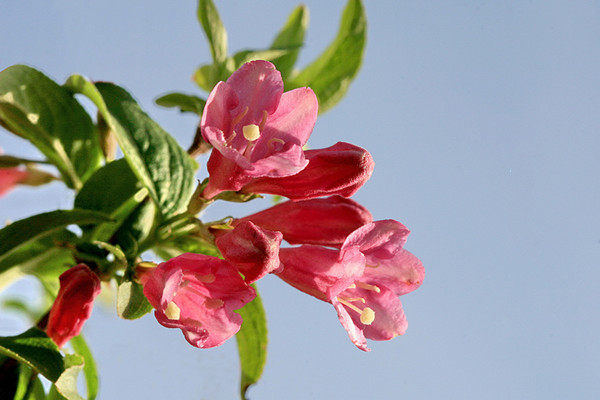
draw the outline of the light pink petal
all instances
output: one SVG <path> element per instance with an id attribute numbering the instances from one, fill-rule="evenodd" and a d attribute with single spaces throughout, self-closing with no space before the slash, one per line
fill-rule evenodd
<path id="1" fill-rule="evenodd" d="M 318 104 L 316 96 L 311 88 L 299 88 L 283 93 L 278 107 L 274 114 L 270 115 L 264 130 L 257 146 L 263 146 L 267 147 L 268 142 L 274 138 L 282 139 L 283 141 L 293 143 L 301 146 L 305 145 L 312 132 L 317 119 L 318 109 Z"/>
<path id="2" fill-rule="evenodd" d="M 207 167 L 210 177 L 208 184 L 202 194 L 203 198 L 210 199 L 224 191 L 238 191 L 248 182 L 253 179 L 243 172 L 244 170 L 237 165 L 234 161 L 225 157 L 218 151 L 213 151 L 207 163 Z"/>
<path id="3" fill-rule="evenodd" d="M 378 285 L 382 285 L 388 287 L 398 296 L 411 292 L 420 287 L 424 279 L 425 271 L 421 261 L 415 256 L 405 249 L 401 249 L 392 258 L 386 259 L 378 259 L 367 255 L 367 265 L 372 267 L 367 267 L 361 280 Z"/>
<path id="4" fill-rule="evenodd" d="M 239 100 L 233 88 L 225 82 L 219 82 L 212 90 L 208 98 L 203 112 L 201 121 L 202 133 L 206 141 L 214 145 L 217 139 L 222 140 L 213 136 L 207 136 L 205 128 L 210 127 L 228 133 L 231 128 L 232 117 L 231 113 L 239 106 Z"/>
<path id="5" fill-rule="evenodd" d="M 349 246 L 351 247 L 358 246 L 365 256 L 372 255 L 381 259 L 390 258 L 401 249 L 406 242 L 407 237 L 410 232 L 404 225 L 397 221 L 393 220 L 381 220 L 366 225 L 358 229 L 347 237 L 343 247 Z"/>
<path id="6" fill-rule="evenodd" d="M 356 324 L 363 327 L 363 331 L 366 338 L 374 340 L 390 340 L 399 335 L 403 335 L 406 331 L 408 325 L 406 319 L 400 300 L 394 292 L 383 286 L 379 286 L 381 292 L 377 293 L 373 291 L 363 291 L 363 296 L 365 297 L 367 306 L 373 310 L 375 314 L 375 318 L 371 325 L 364 325 L 360 323 L 360 319 L 356 316 L 352 316 Z"/>
<path id="7" fill-rule="evenodd" d="M 344 328 L 347 332 L 352 342 L 360 349 L 368 353 L 370 350 L 367 346 L 367 342 L 362 330 L 355 324 L 348 311 L 345 306 L 341 304 L 338 300 L 334 298 L 331 302 L 335 309 L 338 315 L 340 322 Z"/>
<path id="8" fill-rule="evenodd" d="M 280 258 L 283 269 L 275 274 L 283 280 L 296 288 L 321 300 L 329 301 L 346 288 L 362 275 L 364 268 L 364 256 L 356 249 L 349 249 L 343 252 L 318 246 L 306 245 L 296 248 L 280 248 Z"/>
<path id="9" fill-rule="evenodd" d="M 252 167 L 244 172 L 250 177 L 265 177 L 276 178 L 294 175 L 301 171 L 307 166 L 308 160 L 305 159 L 304 152 L 300 146 L 287 142 L 282 147 L 280 150 L 262 158 L 255 159 L 253 152 Z"/>
<path id="10" fill-rule="evenodd" d="M 231 75 L 227 82 L 235 91 L 240 101 L 237 110 L 242 111 L 248 106 L 248 112 L 242 121 L 242 125 L 253 124 L 257 124 L 263 119 L 263 111 L 265 111 L 270 115 L 274 113 L 278 106 L 284 88 L 280 72 L 276 70 L 274 65 L 267 61 L 257 60 L 243 65 L 235 72 Z"/>

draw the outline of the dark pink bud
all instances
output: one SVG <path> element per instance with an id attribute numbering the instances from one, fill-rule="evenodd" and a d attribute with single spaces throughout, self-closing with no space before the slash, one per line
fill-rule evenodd
<path id="1" fill-rule="evenodd" d="M 93 273 L 87 265 L 83 264 L 79 264 L 65 272 L 60 276 L 60 289 L 56 299 L 50 311 L 46 331 L 47 335 L 60 347 L 64 346 L 71 338 L 79 334 L 85 322 L 91 315 L 94 300 L 101 290 L 100 281 L 97 275 Z"/>
<path id="2" fill-rule="evenodd" d="M 287 201 L 265 210 L 233 222 L 235 226 L 245 221 L 251 221 L 265 229 L 282 232 L 284 240 L 292 244 L 311 244 L 335 247 L 340 247 L 348 235 L 360 227 L 372 221 L 371 213 L 365 208 L 352 200 L 338 196 L 300 201 Z"/>
<path id="3" fill-rule="evenodd" d="M 309 164 L 302 170 L 294 175 L 279 178 L 265 177 L 260 177 L 252 180 L 240 190 L 245 193 L 261 193 L 285 196 L 293 200 L 303 200 L 332 195 L 339 195 L 345 197 L 351 197 L 371 176 L 374 166 L 374 162 L 369 152 L 357 146 L 347 143 L 339 142 L 334 145 L 325 149 L 309 150 L 303 152 Z"/>
<path id="4" fill-rule="evenodd" d="M 261 228 L 250 221 L 241 221 L 234 229 L 229 231 L 217 238 L 215 242 L 224 258 L 235 266 L 244 275 L 246 283 L 250 284 L 267 274 L 275 271 L 280 267 L 279 256 L 279 249 L 282 239 L 282 233 Z"/>

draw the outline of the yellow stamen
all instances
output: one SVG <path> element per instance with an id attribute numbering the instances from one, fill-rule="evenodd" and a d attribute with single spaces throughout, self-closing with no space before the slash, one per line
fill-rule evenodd
<path id="1" fill-rule="evenodd" d="M 367 307 L 365 307 L 362 311 L 360 317 L 360 322 L 366 325 L 371 325 L 375 318 L 375 313 L 371 308 Z"/>
<path id="2" fill-rule="evenodd" d="M 265 125 L 267 120 L 268 114 L 266 110 L 263 110 L 263 116 L 261 121 L 259 125 L 260 132 L 261 131 L 263 131 Z"/>
<path id="3" fill-rule="evenodd" d="M 181 311 L 179 307 L 172 301 L 167 304 L 167 306 L 164 312 L 165 316 L 170 320 L 179 320 L 180 318 L 180 313 Z"/>
<path id="4" fill-rule="evenodd" d="M 231 128 L 233 129 L 242 119 L 248 112 L 249 109 L 247 105 L 244 110 L 233 119 L 231 123 Z"/>
<path id="5" fill-rule="evenodd" d="M 352 298 L 338 297 L 338 301 L 342 304 L 354 311 L 360 314 L 360 321 L 365 325 L 371 325 L 375 318 L 375 313 L 370 307 L 366 307 L 362 310 L 356 306 L 350 303 L 350 301 L 357 301 Z M 363 301 L 364 303 L 364 299 L 360 299 Z"/>
<path id="6" fill-rule="evenodd" d="M 374 285 L 372 285 L 357 281 L 356 283 L 355 281 L 356 286 L 363 289 L 375 291 L 376 293 L 380 293 L 380 288 Z"/>
<path id="7" fill-rule="evenodd" d="M 243 127 L 243 134 L 246 139 L 251 142 L 257 140 L 260 136 L 260 127 L 254 124 L 250 124 Z"/>

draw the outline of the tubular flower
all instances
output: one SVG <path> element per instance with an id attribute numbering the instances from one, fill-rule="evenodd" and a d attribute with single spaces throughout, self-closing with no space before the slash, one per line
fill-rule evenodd
<path id="1" fill-rule="evenodd" d="M 244 275 L 246 283 L 253 283 L 267 274 L 276 270 L 280 267 L 279 254 L 279 249 L 282 239 L 282 233 L 261 228 L 250 221 L 243 221 L 235 226 L 234 230 L 226 231 L 217 237 L 215 243 L 219 249 L 224 258 L 235 266 Z"/>
<path id="2" fill-rule="evenodd" d="M 345 197 L 351 197 L 370 177 L 373 171 L 374 163 L 372 157 L 368 151 L 352 144 L 339 142 L 331 147 L 305 151 L 305 156 L 308 161 L 306 168 L 294 175 L 283 177 L 261 177 L 253 179 L 240 190 L 245 193 L 262 193 L 280 195 L 293 200 L 303 200 L 332 195 L 339 195 Z"/>
<path id="3" fill-rule="evenodd" d="M 283 270 L 277 275 L 291 285 L 322 300 L 330 302 L 337 311 L 339 320 L 347 331 L 352 342 L 361 350 L 368 351 L 366 339 L 381 340 L 389 340 L 406 332 L 407 324 L 401 302 L 398 297 L 420 287 L 424 277 L 424 269 L 420 261 L 413 255 L 402 248 L 410 231 L 400 223 L 392 220 L 385 220 L 366 224 L 349 235 L 340 250 L 327 249 L 316 246 L 304 246 L 292 249 L 281 249 L 280 254 Z M 362 258 L 356 258 L 357 252 Z"/>
<path id="4" fill-rule="evenodd" d="M 100 284 L 100 280 L 97 275 L 93 273 L 87 265 L 83 264 L 79 264 L 66 271 L 59 277 L 60 287 L 58 294 L 50 311 L 46 328 L 46 333 L 59 347 L 63 347 L 71 338 L 79 334 L 85 322 L 91 315 L 94 300 L 101 290 Z"/>
<path id="5" fill-rule="evenodd" d="M 28 174 L 26 171 L 16 168 L 0 168 L 0 197 L 1 197 L 8 192 L 17 184 L 23 180 L 27 178 Z"/>
<path id="6" fill-rule="evenodd" d="M 209 182 L 203 193 L 204 198 L 211 198 L 223 191 L 231 190 L 238 191 L 254 177 L 281 177 L 293 175 L 305 168 L 308 162 L 305 157 L 302 148 L 311 134 L 316 121 L 318 104 L 314 92 L 308 88 L 300 88 L 283 93 L 283 82 L 280 74 L 271 63 L 264 61 L 253 61 L 242 66 L 225 82 L 219 82 L 208 97 L 200 125 L 203 138 L 214 147 L 208 162 Z"/>
<path id="7" fill-rule="evenodd" d="M 243 318 L 233 310 L 241 308 L 256 296 L 254 289 L 245 283 L 233 265 L 226 261 L 218 258 L 200 254 L 184 253 L 144 273 L 141 277 L 145 295 L 155 309 L 155 316 L 159 323 L 165 327 L 181 329 L 187 341 L 195 347 L 204 348 L 219 346 L 239 331 Z"/>
<path id="8" fill-rule="evenodd" d="M 265 229 L 281 232 L 284 240 L 292 244 L 309 244 L 335 247 L 340 248 L 347 236 L 360 227 L 373 221 L 371 213 L 364 207 L 352 200 L 337 196 L 301 201 L 288 201 L 280 203 L 270 208 L 240 219 L 233 222 L 234 227 L 249 220 Z"/>

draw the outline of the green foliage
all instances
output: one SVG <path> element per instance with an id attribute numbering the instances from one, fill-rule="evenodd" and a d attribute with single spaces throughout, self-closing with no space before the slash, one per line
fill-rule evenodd
<path id="1" fill-rule="evenodd" d="M 143 188 L 124 159 L 120 159 L 109 163 L 95 172 L 76 196 L 74 204 L 76 208 L 92 210 L 102 212 L 112 217 L 112 222 L 81 227 L 84 231 L 89 232 L 88 239 L 93 240 L 108 240 L 146 197 L 148 193 L 147 189 Z"/>
<path id="2" fill-rule="evenodd" d="M 296 62 L 300 49 L 304 43 L 304 38 L 309 22 L 309 12 L 307 6 L 301 5 L 293 10 L 285 24 L 275 38 L 271 45 L 271 49 L 287 49 L 289 53 L 275 58 L 271 60 L 281 73 L 282 77 L 285 82 L 291 73 Z"/>
<path id="3" fill-rule="evenodd" d="M 9 256 L 35 240 L 60 230 L 71 224 L 81 224 L 104 222 L 110 221 L 109 217 L 102 213 L 91 211 L 74 209 L 72 210 L 58 210 L 40 214 L 24 219 L 15 222 L 0 230 L 0 265 Z"/>
<path id="4" fill-rule="evenodd" d="M 201 116 L 205 105 L 207 101 L 197 96 L 174 92 L 173 93 L 169 93 L 158 98 L 154 101 L 157 105 L 169 108 L 174 107 L 179 108 L 181 112 L 189 112 L 194 113 Z"/>
<path id="5" fill-rule="evenodd" d="M 150 196 L 157 205 L 163 216 L 168 217 L 184 211 L 194 190 L 194 177 L 195 169 L 193 163 L 177 142 L 143 111 L 131 96 L 123 89 L 111 83 L 91 83 L 81 76 L 75 75 L 69 78 L 66 84 L 71 90 L 84 94 L 97 106 L 100 113 L 114 134 L 132 170 L 149 192 Z"/>
<path id="6" fill-rule="evenodd" d="M 123 282 L 119 284 L 117 294 L 117 312 L 119 316 L 124 319 L 137 319 L 149 313 L 153 308 L 152 306 L 143 294 L 143 286 L 133 281 L 124 280 Z"/>
<path id="7" fill-rule="evenodd" d="M 0 230 L 0 289 L 27 273 L 36 276 L 53 299 L 57 294 L 59 275 L 79 261 L 88 263 L 103 280 L 117 280 L 117 314 L 123 319 L 137 319 L 151 311 L 152 307 L 143 293 L 143 287 L 135 279 L 135 267 L 148 249 L 167 260 L 186 252 L 222 257 L 209 230 L 213 224 L 203 223 L 194 215 L 216 201 L 247 202 L 261 195 L 224 192 L 208 201 L 198 196 L 206 182 L 198 186 L 194 176 L 197 165 L 170 135 L 150 118 L 127 91 L 112 83 L 90 81 L 79 75 L 72 75 L 62 87 L 39 71 L 23 65 L 17 65 L 0 72 L 0 125 L 36 146 L 47 159 L 33 160 L 12 156 L 0 156 L 0 168 L 25 166 L 32 172 L 32 164 L 43 163 L 56 166 L 65 184 L 76 192 L 73 209 L 52 211 L 16 221 Z M 208 40 L 212 61 L 197 68 L 192 79 L 207 93 L 220 81 L 225 80 L 244 63 L 258 59 L 271 61 L 281 73 L 286 90 L 307 86 L 313 89 L 319 99 L 319 113 L 330 109 L 343 98 L 360 67 L 366 43 L 366 20 L 362 0 L 348 0 L 336 36 L 322 54 L 304 68 L 298 70 L 296 62 L 304 42 L 309 20 L 308 7 L 301 5 L 295 8 L 268 47 L 241 50 L 229 55 L 226 30 L 213 0 L 198 0 L 197 17 Z M 33 328 L 21 335 L 0 338 L 0 366 L 6 366 L 11 393 L 9 397 L 20 400 L 81 399 L 77 391 L 77 376 L 83 371 L 89 400 L 94 400 L 98 392 L 97 369 L 90 349 L 81 335 L 70 340 L 74 353 L 64 357 L 43 331 Z M 241 369 L 240 393 L 243 400 L 249 387 L 260 379 L 266 362 L 267 336 L 266 315 L 258 293 L 256 298 L 238 312 L 245 321 L 237 335 Z M 207 101 L 195 95 L 171 92 L 157 98 L 156 104 L 201 116 Z M 98 108 L 96 124 L 75 98 L 76 93 L 84 95 Z M 40 311 L 30 309 L 23 303 L 7 301 L 3 306 L 33 316 Z M 45 394 L 37 373 L 53 382 L 49 395 Z M 59 178 L 38 170 L 46 176 L 25 184 L 40 184 Z M 116 160 L 111 147 L 117 141 L 124 157 Z M 77 236 L 69 225 L 79 225 L 82 234 Z M 230 220 L 223 219 L 221 228 L 228 229 Z"/>
<path id="8" fill-rule="evenodd" d="M 60 171 L 66 184 L 70 187 L 78 189 L 100 163 L 101 153 L 98 140 L 91 119 L 80 104 L 74 99 L 71 93 L 35 69 L 22 65 L 15 65 L 0 72 L 0 124 L 12 132 L 32 142 Z"/>
<path id="9" fill-rule="evenodd" d="M 25 364 L 34 369 L 52 382 L 56 382 L 64 371 L 65 367 L 63 358 L 56 345 L 44 332 L 37 328 L 32 328 L 18 336 L 0 337 L 0 353 L 17 360 Z"/>
<path id="10" fill-rule="evenodd" d="M 69 341 L 76 354 L 82 357 L 84 361 L 83 372 L 85 378 L 87 394 L 87 400 L 95 400 L 98 392 L 98 376 L 97 369 L 93 355 L 84 338 L 81 334 L 78 336 L 74 337 Z"/>
<path id="11" fill-rule="evenodd" d="M 246 399 L 246 393 L 251 384 L 255 384 L 260 379 L 266 362 L 267 352 L 267 324 L 265 311 L 257 291 L 256 298 L 241 309 L 237 311 L 243 317 L 243 323 L 241 329 L 236 335 L 241 368 L 241 374 L 240 391 L 242 400 Z"/>
<path id="12" fill-rule="evenodd" d="M 292 78 L 288 85 L 288 89 L 307 86 L 311 87 L 317 96 L 319 103 L 319 112 L 323 113 L 331 108 L 341 100 L 347 91 L 350 84 L 356 75 L 361 65 L 366 41 L 366 16 L 361 0 L 349 0 L 343 14 L 338 32 L 334 40 L 318 58 Z"/>

